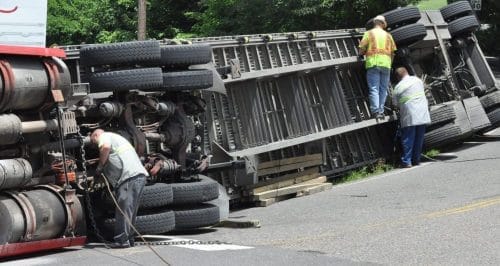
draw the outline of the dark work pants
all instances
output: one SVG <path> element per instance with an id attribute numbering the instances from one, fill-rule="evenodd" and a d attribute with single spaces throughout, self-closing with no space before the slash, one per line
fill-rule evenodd
<path id="1" fill-rule="evenodd" d="M 138 209 L 140 200 L 146 180 L 146 176 L 141 174 L 128 180 L 123 183 L 115 190 L 117 201 L 119 206 L 132 223 L 135 224 L 136 216 Z M 118 209 L 115 212 L 115 234 L 114 239 L 115 243 L 130 244 L 128 240 L 133 238 L 135 231 L 132 229 L 127 220 Z"/>
<path id="2" fill-rule="evenodd" d="M 407 165 L 418 165 L 420 162 L 422 148 L 424 141 L 424 137 L 426 126 L 424 125 L 420 125 L 418 126 L 412 126 L 401 128 L 401 139 L 403 150 L 403 154 L 401 160 L 402 160 L 402 164 Z"/>

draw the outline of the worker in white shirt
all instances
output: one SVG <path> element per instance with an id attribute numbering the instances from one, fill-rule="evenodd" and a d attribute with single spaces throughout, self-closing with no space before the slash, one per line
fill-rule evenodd
<path id="1" fill-rule="evenodd" d="M 426 126 L 431 122 L 427 99 L 425 94 L 423 81 L 417 77 L 409 75 L 406 67 L 400 67 L 395 70 L 399 81 L 393 92 L 393 101 L 394 105 L 399 107 L 399 113 L 401 140 L 403 151 L 401 159 L 402 167 L 407 168 L 420 164 L 420 158 L 424 141 L 424 137 Z"/>

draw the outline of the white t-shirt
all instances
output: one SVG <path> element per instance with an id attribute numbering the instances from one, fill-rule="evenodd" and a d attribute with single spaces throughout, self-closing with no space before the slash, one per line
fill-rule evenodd
<path id="1" fill-rule="evenodd" d="M 140 174 L 149 175 L 139 158 L 134 148 L 126 139 L 119 135 L 111 132 L 104 132 L 99 136 L 98 143 L 99 148 L 106 144 L 110 146 L 111 148 L 110 154 L 108 160 L 104 166 L 103 172 L 115 188 L 125 181 Z"/>
<path id="2" fill-rule="evenodd" d="M 430 124 L 431 122 L 427 98 L 426 97 L 423 82 L 417 77 L 408 75 L 401 80 L 396 86 L 393 92 L 393 103 L 399 106 L 400 114 L 399 120 L 400 120 L 401 127 L 415 126 L 420 125 Z"/>

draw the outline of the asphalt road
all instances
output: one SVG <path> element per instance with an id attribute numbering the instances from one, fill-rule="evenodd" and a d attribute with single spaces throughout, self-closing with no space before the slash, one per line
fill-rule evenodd
<path id="1" fill-rule="evenodd" d="M 173 265 L 339 265 L 362 264 L 484 265 L 489 264 L 500 265 L 500 129 L 493 133 L 499 138 L 473 140 L 453 151 L 457 157 L 448 161 L 427 163 L 415 168 L 397 170 L 357 182 L 336 186 L 329 191 L 277 203 L 265 208 L 252 208 L 230 213 L 233 220 L 261 220 L 262 228 L 240 229 L 220 228 L 167 236 L 178 245 L 156 246 L 156 250 Z M 161 265 L 159 260 L 146 246 L 123 250 L 109 250 L 97 245 L 90 245 L 85 248 L 75 248 L 63 252 L 47 253 L 32 257 L 8 261 L 8 265 L 55 264 L 88 265 Z M 188 240 L 199 240 L 205 242 L 200 245 L 190 245 Z M 210 240 L 230 243 L 228 244 L 208 244 Z"/>

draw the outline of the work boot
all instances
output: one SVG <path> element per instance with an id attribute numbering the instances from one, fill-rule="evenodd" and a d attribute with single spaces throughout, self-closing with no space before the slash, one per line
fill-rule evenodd
<path id="1" fill-rule="evenodd" d="M 132 246 L 130 245 L 129 241 L 127 241 L 123 243 L 115 242 L 108 244 L 108 247 L 112 249 L 128 248 Z"/>

